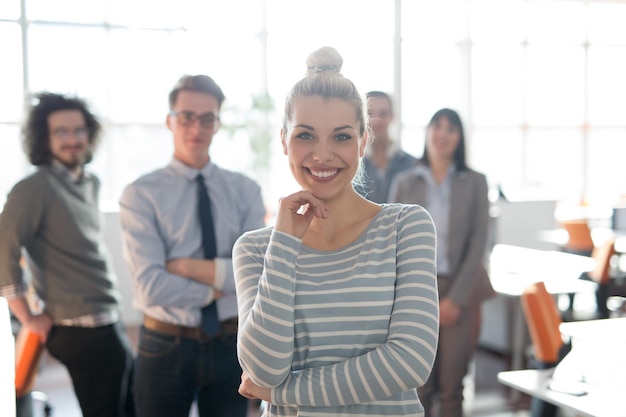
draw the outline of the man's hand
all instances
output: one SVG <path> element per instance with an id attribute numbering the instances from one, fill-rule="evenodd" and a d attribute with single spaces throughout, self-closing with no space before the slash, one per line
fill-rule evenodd
<path id="1" fill-rule="evenodd" d="M 456 323 L 461 313 L 461 309 L 455 302 L 448 298 L 443 298 L 440 302 L 439 309 L 440 307 L 440 326 L 448 326 L 452 325 Z"/>
<path id="2" fill-rule="evenodd" d="M 44 313 L 40 313 L 42 314 L 32 315 L 30 319 L 24 323 L 21 324 L 31 331 L 39 335 L 42 341 L 42 345 L 46 343 L 48 335 L 52 327 L 53 323 L 51 317 Z"/>
<path id="3" fill-rule="evenodd" d="M 209 285 L 214 285 L 215 269 L 215 262 L 211 259 L 175 258 L 177 259 L 172 259 L 166 262 L 166 269 L 169 273 L 191 279 Z"/>

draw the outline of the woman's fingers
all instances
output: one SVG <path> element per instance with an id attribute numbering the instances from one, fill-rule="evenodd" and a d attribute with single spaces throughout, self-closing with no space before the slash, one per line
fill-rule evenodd
<path id="1" fill-rule="evenodd" d="M 295 214 L 301 214 L 303 215 L 311 210 L 317 218 L 325 218 L 327 213 L 327 208 L 324 202 L 316 198 L 313 194 L 308 191 L 301 191 L 282 198 L 279 201 L 280 204 L 279 211 L 281 208 Z"/>
<path id="2" fill-rule="evenodd" d="M 311 193 L 307 191 L 301 191 L 280 199 L 276 222 L 275 229 L 299 238 L 303 237 L 310 224 L 314 217 L 322 219 L 326 218 L 328 210 L 324 202 L 318 199 Z"/>

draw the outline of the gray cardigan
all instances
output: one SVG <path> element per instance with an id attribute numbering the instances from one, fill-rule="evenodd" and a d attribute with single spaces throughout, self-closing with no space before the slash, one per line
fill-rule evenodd
<path id="1" fill-rule="evenodd" d="M 451 181 L 451 195 L 449 224 L 448 259 L 452 280 L 446 288 L 440 288 L 440 298 L 449 297 L 458 304 L 467 307 L 477 305 L 495 294 L 483 263 L 488 231 L 489 208 L 488 191 L 486 178 L 483 174 L 467 169 L 453 174 Z M 394 182 L 390 191 L 390 202 L 397 202 L 422 205 L 426 205 L 427 184 L 425 179 L 413 169 L 399 175 Z"/>
<path id="2" fill-rule="evenodd" d="M 115 276 L 113 275 L 102 238 L 98 203 L 99 181 L 94 175 L 87 175 L 78 183 L 73 183 L 50 166 L 40 166 L 35 173 L 18 182 L 9 194 L 4 209 L 0 215 L 0 294 L 9 287 L 17 288 L 17 296 L 26 285 L 19 262 L 24 247 L 32 279 L 32 284 L 37 294 L 45 303 L 45 310 L 56 321 L 118 309 L 120 297 Z"/>

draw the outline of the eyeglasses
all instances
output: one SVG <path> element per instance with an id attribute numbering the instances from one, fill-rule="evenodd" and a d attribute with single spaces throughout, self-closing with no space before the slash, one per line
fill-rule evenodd
<path id="1" fill-rule="evenodd" d="M 51 135 L 60 139 L 65 140 L 69 139 L 70 135 L 74 135 L 75 138 L 80 139 L 84 139 L 88 138 L 89 133 L 89 129 L 87 127 L 69 128 L 60 127 L 52 130 Z"/>
<path id="2" fill-rule="evenodd" d="M 209 128 L 213 127 L 217 120 L 219 122 L 219 116 L 216 116 L 214 113 L 210 112 L 199 115 L 195 113 L 190 111 L 183 110 L 181 111 L 170 111 L 169 115 L 175 117 L 178 124 L 182 126 L 190 126 L 194 124 L 198 119 L 203 128 Z"/>

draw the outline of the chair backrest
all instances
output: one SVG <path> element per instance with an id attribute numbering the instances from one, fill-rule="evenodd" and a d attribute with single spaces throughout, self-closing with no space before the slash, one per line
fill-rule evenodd
<path id="1" fill-rule="evenodd" d="M 592 254 L 592 258 L 596 261 L 595 268 L 591 271 L 588 272 L 589 277 L 598 284 L 607 284 L 610 280 L 611 258 L 616 254 L 615 245 L 615 238 L 609 238 L 600 246 L 594 248 Z"/>
<path id="2" fill-rule="evenodd" d="M 526 287 L 521 296 L 521 301 L 529 332 L 534 350 L 535 358 L 539 361 L 548 364 L 558 362 L 559 352 L 564 343 L 559 328 L 561 323 L 561 319 L 554 297 L 547 291 L 544 282 L 536 282 Z"/>
<path id="3" fill-rule="evenodd" d="M 594 243 L 591 236 L 591 231 L 586 220 L 584 219 L 578 219 L 576 220 L 569 220 L 560 222 L 561 227 L 567 231 L 568 235 L 568 241 L 564 247 L 567 249 L 578 252 L 591 252 L 594 247 Z"/>
<path id="4" fill-rule="evenodd" d="M 44 347 L 39 336 L 22 326 L 19 331 L 16 337 L 16 345 L 15 356 L 16 360 L 15 381 L 16 397 L 20 398 L 32 391 L 39 365 L 40 358 Z"/>

